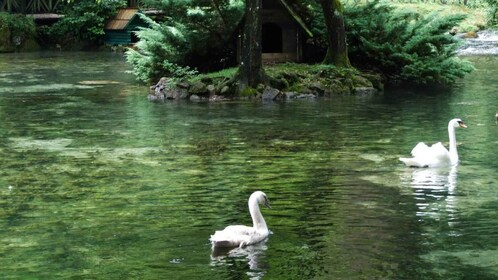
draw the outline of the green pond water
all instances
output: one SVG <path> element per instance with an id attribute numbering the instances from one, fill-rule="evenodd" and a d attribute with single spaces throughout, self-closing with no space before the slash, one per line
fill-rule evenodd
<path id="1" fill-rule="evenodd" d="M 208 103 L 171 102 L 152 103 L 147 100 L 147 87 L 136 85 L 122 56 L 111 53 L 56 53 L 0 54 L 0 279 L 498 279 L 498 162 L 497 158 L 498 128 L 495 119 L 498 91 L 498 57 L 467 57 L 476 65 L 476 71 L 457 83 L 451 92 L 407 89 L 388 90 L 384 95 L 335 97 L 322 100 L 301 100 L 277 103 L 242 102 Z M 262 209 L 272 234 L 266 242 L 215 257 L 211 255 L 210 234 L 230 224 L 251 224 L 246 200 L 255 189 L 265 191 L 272 204 L 272 209 Z M 461 117 L 469 127 L 456 130 L 461 164 L 455 168 L 437 169 L 416 169 L 404 167 L 397 157 L 407 156 L 418 141 L 448 143 L 447 124 L 452 117 Z"/>

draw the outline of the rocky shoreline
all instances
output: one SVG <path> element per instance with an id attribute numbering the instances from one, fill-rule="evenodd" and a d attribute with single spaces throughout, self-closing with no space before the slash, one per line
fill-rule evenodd
<path id="1" fill-rule="evenodd" d="M 236 78 L 220 77 L 200 77 L 187 81 L 179 81 L 175 79 L 163 77 L 157 84 L 150 87 L 148 98 L 152 101 L 179 100 L 204 101 L 221 101 L 245 99 L 265 100 L 312 99 L 322 97 L 329 97 L 333 95 L 354 95 L 373 94 L 383 91 L 383 78 L 377 74 L 361 73 L 354 69 L 343 70 L 330 66 L 319 66 L 293 65 L 289 71 L 289 67 L 268 71 L 268 80 L 256 88 L 247 88 L 240 93 Z"/>

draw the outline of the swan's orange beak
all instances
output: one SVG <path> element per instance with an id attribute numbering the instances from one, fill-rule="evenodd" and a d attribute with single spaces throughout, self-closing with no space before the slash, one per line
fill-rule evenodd
<path id="1" fill-rule="evenodd" d="M 461 128 L 467 128 L 467 124 L 466 126 L 463 122 L 460 122 L 459 125 Z"/>

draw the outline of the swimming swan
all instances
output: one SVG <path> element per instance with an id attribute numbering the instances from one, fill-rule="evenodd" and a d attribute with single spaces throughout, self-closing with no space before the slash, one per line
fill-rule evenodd
<path id="1" fill-rule="evenodd" d="M 439 142 L 429 147 L 425 143 L 421 142 L 416 145 L 411 152 L 413 158 L 399 158 L 405 165 L 413 167 L 439 167 L 443 166 L 456 165 L 459 160 L 457 149 L 455 133 L 455 128 L 459 127 L 463 128 L 467 127 L 461 119 L 456 118 L 449 121 L 448 125 L 449 143 L 449 151 Z"/>
<path id="2" fill-rule="evenodd" d="M 241 225 L 234 225 L 228 226 L 221 231 L 217 231 L 212 235 L 210 239 L 213 248 L 220 247 L 242 247 L 260 242 L 264 240 L 269 235 L 269 231 L 266 223 L 260 211 L 259 204 L 263 204 L 269 208 L 271 208 L 266 194 L 260 191 L 255 191 L 250 197 L 248 201 L 249 210 L 253 223 L 252 227 Z"/>

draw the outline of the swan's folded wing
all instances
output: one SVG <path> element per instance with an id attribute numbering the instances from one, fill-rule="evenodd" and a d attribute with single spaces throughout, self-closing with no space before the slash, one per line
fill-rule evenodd
<path id="1" fill-rule="evenodd" d="M 241 243 L 248 244 L 250 240 L 250 236 L 254 234 L 255 230 L 251 227 L 240 225 L 233 225 L 227 227 L 223 230 L 217 231 L 211 236 L 210 240 L 213 246 L 218 247 L 238 247 Z"/>
<path id="2" fill-rule="evenodd" d="M 412 149 L 411 154 L 414 157 L 418 157 L 423 156 L 429 153 L 430 153 L 430 147 L 425 144 L 426 143 L 420 142 Z"/>
<path id="3" fill-rule="evenodd" d="M 449 160 L 449 153 L 447 149 L 445 148 L 441 142 L 440 142 L 433 144 L 430 148 L 430 153 L 434 159 L 438 162 L 445 162 Z"/>
<path id="4" fill-rule="evenodd" d="M 420 142 L 412 149 L 411 153 L 414 158 L 400 158 L 401 161 L 405 163 L 405 165 L 410 166 L 420 167 L 435 166 L 440 165 L 441 162 L 446 162 L 448 158 L 448 152 L 444 146 L 439 142 L 431 146 L 427 146 L 424 142 Z"/>
<path id="5" fill-rule="evenodd" d="M 217 231 L 211 236 L 210 240 L 213 247 L 241 247 L 254 244 L 266 239 L 270 232 L 266 229 L 262 230 L 258 230 L 252 227 L 245 226 L 241 225 L 227 226 L 223 231 Z"/>
<path id="6" fill-rule="evenodd" d="M 424 166 L 431 167 L 437 167 L 445 165 L 449 162 L 449 154 L 445 147 L 443 146 L 441 142 L 439 142 L 429 147 L 420 146 L 420 149 L 417 150 L 413 159 L 417 161 L 421 166 L 426 167 Z"/>

